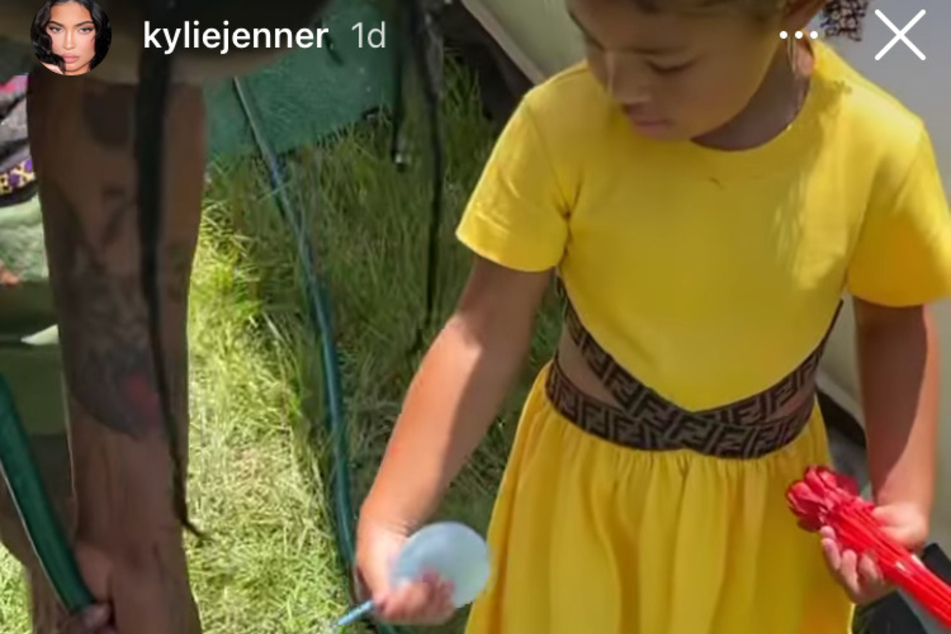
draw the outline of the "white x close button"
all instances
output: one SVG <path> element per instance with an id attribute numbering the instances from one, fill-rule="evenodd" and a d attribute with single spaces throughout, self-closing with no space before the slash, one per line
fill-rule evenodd
<path id="1" fill-rule="evenodd" d="M 881 10 L 876 9 L 875 14 L 896 36 L 876 55 L 875 60 L 879 62 L 898 42 L 902 42 L 922 61 L 926 60 L 926 56 L 909 38 L 907 34 L 926 14 L 926 10 L 922 9 L 903 29 L 899 29 Z"/>

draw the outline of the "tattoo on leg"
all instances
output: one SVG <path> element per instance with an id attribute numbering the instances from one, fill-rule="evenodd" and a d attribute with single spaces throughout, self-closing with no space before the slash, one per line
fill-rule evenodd
<path id="1" fill-rule="evenodd" d="M 129 101 L 129 95 L 133 88 L 103 84 L 97 88 L 90 87 L 83 91 L 82 102 L 83 115 L 92 136 L 97 142 L 106 147 L 123 147 L 130 146 L 133 138 L 133 127 L 134 123 L 132 109 L 115 106 Z"/>
<path id="2" fill-rule="evenodd" d="M 69 198 L 53 181 L 43 184 L 43 204 L 48 217 L 47 230 L 50 265 L 55 272 L 51 277 L 60 311 L 66 318 L 60 321 L 65 371 L 71 393 L 76 400 L 96 421 L 120 433 L 139 438 L 152 431 L 164 429 L 158 398 L 147 326 L 147 310 L 143 299 L 137 269 L 126 272 L 117 272 L 107 265 L 98 254 L 107 249 L 112 241 L 121 239 L 122 231 L 107 230 L 94 241 L 85 231 L 78 211 Z M 134 228 L 136 207 L 124 204 L 111 213 L 108 226 Z M 187 403 L 175 402 L 175 409 L 184 414 Z M 169 358 L 177 362 L 185 356 L 172 351 Z M 182 369 L 169 367 L 171 375 L 181 377 Z M 108 190 L 104 195 L 115 196 L 115 190 Z M 182 268 L 171 266 L 176 273 Z"/>
<path id="3" fill-rule="evenodd" d="M 106 185 L 103 190 L 103 204 L 107 221 L 104 229 L 100 238 L 102 244 L 112 244 L 119 240 L 125 224 L 134 220 L 134 213 L 129 209 L 135 206 L 134 196 L 128 193 L 123 188 L 112 185 Z"/>

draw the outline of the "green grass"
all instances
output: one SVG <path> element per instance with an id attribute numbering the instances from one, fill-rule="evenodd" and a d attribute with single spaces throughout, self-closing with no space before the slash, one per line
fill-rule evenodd
<path id="1" fill-rule="evenodd" d="M 16 562 L 0 547 L 0 622 L 3 632 L 28 632 L 28 622 L 27 607 L 24 595 L 24 585 L 18 572 Z"/>
<path id="2" fill-rule="evenodd" d="M 214 634 L 320 632 L 320 624 L 345 611 L 348 573 L 336 555 L 328 498 L 330 464 L 321 413 L 318 340 L 306 321 L 292 237 L 269 190 L 266 172 L 258 161 L 241 160 L 212 165 L 192 291 L 190 323 L 192 407 L 190 502 L 196 522 L 213 536 L 209 544 L 191 547 L 190 566 L 207 633 Z M 406 356 L 423 311 L 430 182 L 427 149 L 418 121 L 410 123 L 414 161 L 404 174 L 388 158 L 389 123 L 379 117 L 351 128 L 322 146 L 302 149 L 288 162 L 291 198 L 309 219 L 317 250 L 317 264 L 329 287 L 342 363 L 355 505 L 365 496 L 418 359 Z M 446 211 L 440 245 L 440 319 L 448 314 L 465 281 L 470 257 L 453 239 L 452 231 L 491 148 L 494 130 L 483 117 L 476 85 L 464 71 L 449 65 L 444 108 L 447 152 Z M 485 529 L 512 438 L 520 400 L 533 373 L 550 350 L 558 326 L 550 310 L 544 315 L 525 379 L 499 420 L 455 483 L 439 513 Z M 0 553 L 0 620 L 3 632 L 26 632 L 24 591 L 12 560 Z M 432 632 L 461 633 L 464 613 L 451 624 Z"/>

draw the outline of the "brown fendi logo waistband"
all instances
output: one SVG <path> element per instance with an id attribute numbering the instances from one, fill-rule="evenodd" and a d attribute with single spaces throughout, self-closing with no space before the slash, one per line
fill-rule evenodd
<path id="1" fill-rule="evenodd" d="M 829 329 L 816 349 L 791 373 L 761 393 L 715 409 L 695 412 L 684 409 L 661 396 L 628 372 L 598 344 L 583 325 L 566 294 L 562 291 L 565 302 L 565 326 L 589 367 L 620 406 L 603 402 L 581 391 L 564 373 L 556 356 L 546 383 L 546 393 L 557 411 L 579 427 L 608 441 L 637 449 L 657 451 L 686 449 L 719 457 L 748 459 L 760 457 L 784 447 L 797 437 L 810 419 L 815 403 L 815 381 L 818 364 L 841 308 L 841 302 Z"/>

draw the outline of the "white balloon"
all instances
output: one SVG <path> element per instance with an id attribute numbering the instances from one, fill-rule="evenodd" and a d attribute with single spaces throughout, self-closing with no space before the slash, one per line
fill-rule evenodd
<path id="1" fill-rule="evenodd" d="M 489 578 L 491 566 L 488 546 L 483 538 L 471 528 L 458 522 L 438 522 L 420 529 L 405 544 L 391 572 L 392 582 L 394 586 L 406 581 L 418 580 L 428 571 L 434 572 L 454 586 L 452 599 L 455 606 L 460 608 L 474 601 L 483 590 Z"/>

